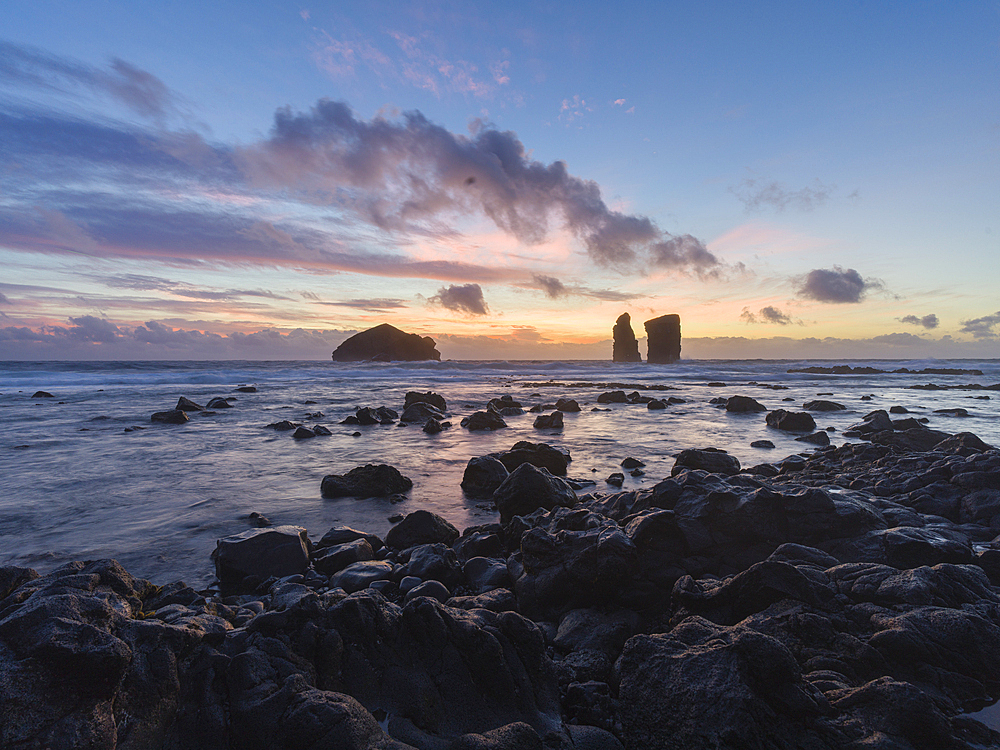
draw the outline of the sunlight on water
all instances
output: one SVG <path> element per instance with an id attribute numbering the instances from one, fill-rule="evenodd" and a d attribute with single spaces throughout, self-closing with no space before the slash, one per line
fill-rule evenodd
<path id="1" fill-rule="evenodd" d="M 973 432 L 992 444 L 1000 444 L 1000 392 L 912 390 L 914 384 L 1000 383 L 1000 362 L 860 362 L 885 369 L 935 367 L 979 368 L 984 376 L 900 375 L 833 376 L 786 373 L 799 362 L 687 361 L 673 366 L 617 365 L 607 362 L 460 362 L 345 365 L 328 363 L 0 363 L 0 562 L 48 570 L 71 559 L 117 557 L 130 570 L 161 583 L 181 577 L 194 585 L 208 583 L 213 573 L 209 555 L 218 537 L 247 530 L 250 511 L 264 513 L 275 524 L 304 525 L 315 540 L 336 523 L 385 534 L 391 516 L 426 507 L 461 528 L 496 519 L 487 501 L 466 499 L 458 485 L 470 457 L 509 448 L 516 440 L 544 441 L 572 452 L 569 477 L 597 481 L 592 491 L 613 491 L 604 481 L 628 455 L 646 461 L 644 477 L 626 476 L 625 489 L 648 487 L 669 474 L 675 454 L 685 448 L 722 447 L 747 466 L 777 460 L 810 447 L 764 425 L 764 414 L 730 414 L 707 403 L 713 396 L 750 395 L 769 408 L 797 409 L 821 392 L 849 407 L 846 411 L 814 414 L 819 428 L 835 427 L 834 443 L 845 441 L 838 434 L 872 410 L 902 404 L 937 430 Z M 402 408 L 406 390 L 434 390 L 447 398 L 454 427 L 431 437 L 418 427 L 338 425 L 359 406 Z M 366 463 L 390 463 L 415 482 L 407 500 L 395 506 L 386 499 L 321 499 L 320 479 Z M 485 407 L 487 399 L 506 394 L 528 406 L 567 397 L 578 399 L 583 412 L 566 414 L 563 432 L 533 429 L 534 413 L 507 418 L 509 429 L 475 434 L 457 426 L 461 418 Z M 682 397 L 686 402 L 657 412 L 640 405 L 612 404 L 592 412 L 605 383 L 670 386 L 672 390 L 645 394 Z M 150 424 L 151 413 L 173 408 L 181 394 L 203 404 L 214 396 L 236 396 L 233 407 L 177 425 Z M 284 419 L 328 426 L 334 435 L 302 441 L 264 426 Z M 965 407 L 971 415 L 963 418 L 933 413 L 935 409 Z M 775 443 L 775 450 L 751 449 L 750 442 L 766 438 Z M 233 392 L 237 384 L 256 384 L 258 393 Z M 53 399 L 30 399 L 39 388 L 53 393 Z M 777 391 L 749 382 L 787 387 Z M 307 420 L 307 414 L 319 411 L 325 416 Z"/>

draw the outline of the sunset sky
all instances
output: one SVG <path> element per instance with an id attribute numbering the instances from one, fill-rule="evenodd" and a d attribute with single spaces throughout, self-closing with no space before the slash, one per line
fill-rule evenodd
<path id="1" fill-rule="evenodd" d="M 638 337 L 647 318 L 680 313 L 686 358 L 1000 357 L 1000 2 L 625 2 L 170 2 L 6 0 L 0 30 L 0 359 L 325 359 L 346 336 L 382 322 L 435 338 L 445 359 L 611 358 L 610 335 L 616 316 L 629 311 Z"/>

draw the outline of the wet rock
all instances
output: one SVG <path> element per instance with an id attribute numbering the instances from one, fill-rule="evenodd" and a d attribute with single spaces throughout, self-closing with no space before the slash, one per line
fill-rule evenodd
<path id="1" fill-rule="evenodd" d="M 887 445 L 908 451 L 927 451 L 932 449 L 951 435 L 946 433 L 921 427 L 908 429 L 901 431 L 885 431 L 871 435 L 872 442 L 881 445 Z"/>
<path id="2" fill-rule="evenodd" d="M 437 434 L 444 430 L 446 424 L 450 425 L 450 423 L 442 423 L 435 419 L 429 418 L 422 428 L 423 432 L 433 435 L 433 434 Z"/>
<path id="3" fill-rule="evenodd" d="M 473 557 L 466 561 L 462 569 L 464 575 L 470 587 L 476 595 L 481 594 L 499 588 L 512 588 L 513 584 L 505 560 L 482 557 Z"/>
<path id="4" fill-rule="evenodd" d="M 304 528 L 295 526 L 278 526 L 265 529 L 255 529 L 219 539 L 212 554 L 217 576 L 224 585 L 236 585 L 249 576 L 265 579 L 271 576 L 281 577 L 304 572 L 309 563 L 309 541 Z"/>
<path id="5" fill-rule="evenodd" d="M 493 498 L 500 515 L 500 522 L 505 525 L 515 516 L 528 514 L 539 508 L 549 510 L 558 506 L 569 507 L 573 506 L 577 500 L 576 494 L 564 480 L 553 475 L 544 468 L 538 468 L 530 463 L 521 463 L 502 483 L 493 494 Z"/>
<path id="6" fill-rule="evenodd" d="M 812 416 L 805 412 L 790 412 L 783 409 L 778 409 L 767 414 L 766 419 L 767 425 L 774 428 L 785 431 L 812 431 L 816 429 L 816 425 Z"/>
<path id="7" fill-rule="evenodd" d="M 377 551 L 383 547 L 383 542 L 377 535 L 357 530 L 347 526 L 334 526 L 328 531 L 324 535 L 315 545 L 317 549 L 345 544 L 359 539 L 363 539 L 367 541 L 373 551 Z"/>
<path id="8" fill-rule="evenodd" d="M 758 440 L 751 442 L 750 446 L 756 448 L 771 449 L 776 448 L 773 442 L 765 439 L 766 440 Z"/>
<path id="9" fill-rule="evenodd" d="M 256 393 L 258 389 L 254 386 L 244 385 L 240 385 L 233 389 L 237 392 L 248 393 Z"/>
<path id="10" fill-rule="evenodd" d="M 795 438 L 796 441 L 809 443 L 820 446 L 826 446 L 830 445 L 830 438 L 828 433 L 824 431 L 819 431 L 811 434 Z"/>
<path id="11" fill-rule="evenodd" d="M 232 408 L 232 404 L 228 402 L 232 399 L 231 398 L 215 397 L 210 399 L 206 405 L 206 409 L 223 409 Z"/>
<path id="12" fill-rule="evenodd" d="M 621 487 L 624 482 L 624 474 L 620 472 L 616 472 L 609 475 L 605 480 L 606 483 L 615 487 Z"/>
<path id="13" fill-rule="evenodd" d="M 329 436 L 333 433 L 327 428 L 321 425 L 314 425 L 311 429 L 315 436 Z"/>
<path id="14" fill-rule="evenodd" d="M 750 397 L 735 395 L 725 400 L 725 407 L 727 412 L 742 413 L 754 413 L 767 411 L 766 407 Z"/>
<path id="15" fill-rule="evenodd" d="M 370 560 L 368 561 L 361 561 L 350 564 L 330 577 L 330 587 L 340 587 L 349 594 L 367 589 L 374 581 L 388 580 L 394 571 L 391 562 Z"/>
<path id="16" fill-rule="evenodd" d="M 387 532 L 384 543 L 389 547 L 402 550 L 418 545 L 440 543 L 451 545 L 459 536 L 458 530 L 444 518 L 429 511 L 420 509 L 407 515 Z"/>
<path id="17" fill-rule="evenodd" d="M 620 390 L 608 392 L 600 394 L 597 398 L 597 403 L 601 404 L 614 403 L 627 403 L 628 401 L 627 397 L 624 391 Z"/>
<path id="18" fill-rule="evenodd" d="M 425 423 L 429 419 L 434 419 L 440 421 L 445 418 L 444 412 L 438 409 L 432 404 L 428 402 L 416 401 L 407 406 L 402 414 L 399 418 L 401 423 Z"/>
<path id="19" fill-rule="evenodd" d="M 549 415 L 541 415 L 536 418 L 533 423 L 533 427 L 537 429 L 563 429 L 564 425 L 563 413 L 560 411 L 556 411 Z"/>
<path id="20" fill-rule="evenodd" d="M 47 398 L 54 398 L 53 394 L 45 391 L 39 390 L 34 393 L 31 397 L 32 399 Z"/>
<path id="21" fill-rule="evenodd" d="M 646 403 L 648 410 L 661 410 L 667 408 L 667 402 L 659 399 L 652 399 Z"/>
<path id="22" fill-rule="evenodd" d="M 479 411 L 461 420 L 461 426 L 473 431 L 481 431 L 494 430 L 508 427 L 500 414 L 490 411 Z"/>
<path id="23" fill-rule="evenodd" d="M 840 403 L 824 400 L 812 400 L 804 404 L 803 408 L 808 411 L 817 411 L 824 412 L 846 410 L 846 406 Z"/>
<path id="24" fill-rule="evenodd" d="M 186 397 L 182 396 L 179 398 L 175 409 L 185 411 L 203 411 L 204 408 Z"/>
<path id="25" fill-rule="evenodd" d="M 404 602 L 409 602 L 418 597 L 429 597 L 443 603 L 451 598 L 451 593 L 444 584 L 437 580 L 428 580 L 420 583 L 415 586 L 407 592 L 404 598 Z"/>
<path id="26" fill-rule="evenodd" d="M 557 400 L 555 407 L 560 412 L 573 413 L 582 411 L 579 405 L 579 403 L 574 399 L 561 398 Z"/>
<path id="27" fill-rule="evenodd" d="M 623 468 L 628 469 L 632 469 L 642 467 L 644 467 L 646 464 L 642 461 L 633 457 L 627 457 L 622 460 L 620 464 Z"/>
<path id="28" fill-rule="evenodd" d="M 357 562 L 374 560 L 374 552 L 368 541 L 362 537 L 342 544 L 317 548 L 312 557 L 312 564 L 316 570 L 326 576 L 330 576 Z"/>
<path id="29" fill-rule="evenodd" d="M 181 424 L 190 420 L 185 412 L 179 409 L 175 409 L 167 411 L 158 412 L 151 415 L 151 422 L 170 424 Z"/>
<path id="30" fill-rule="evenodd" d="M 471 458 L 466 467 L 461 484 L 463 491 L 471 497 L 490 497 L 509 475 L 509 471 L 501 461 L 493 456 L 484 456 Z"/>
<path id="31" fill-rule="evenodd" d="M 286 420 L 281 421 L 269 424 L 265 427 L 279 431 L 286 431 L 293 430 L 301 426 L 300 424 Z"/>
<path id="32" fill-rule="evenodd" d="M 316 433 L 313 430 L 303 426 L 299 426 L 293 433 L 292 437 L 297 440 L 306 439 L 316 437 Z"/>
<path id="33" fill-rule="evenodd" d="M 885 410 L 877 410 L 865 415 L 862 422 L 851 425 L 845 433 L 851 432 L 861 436 L 865 436 L 884 431 L 893 429 L 892 421 L 888 414 Z"/>
<path id="34" fill-rule="evenodd" d="M 713 473 L 729 475 L 739 474 L 741 468 L 738 459 L 719 449 L 707 449 L 703 450 L 687 449 L 678 454 L 671 472 L 673 477 L 685 469 L 698 469 Z"/>
<path id="35" fill-rule="evenodd" d="M 412 487 L 412 481 L 392 466 L 368 464 L 364 466 L 352 469 L 344 475 L 328 475 L 323 478 L 321 485 L 321 495 L 326 498 L 351 497 L 387 497 L 393 494 L 408 492 Z"/>
<path id="36" fill-rule="evenodd" d="M 444 397 L 434 392 L 424 392 L 410 391 L 405 394 L 404 401 L 404 410 L 415 404 L 420 403 L 428 404 L 442 413 L 447 412 L 447 403 Z"/>
<path id="37" fill-rule="evenodd" d="M 547 469 L 552 475 L 565 476 L 570 460 L 569 455 L 545 443 L 534 443 L 527 441 L 518 441 L 509 450 L 489 455 L 501 461 L 510 473 L 524 463 L 529 463 L 537 467 Z"/>
<path id="38" fill-rule="evenodd" d="M 908 409 L 900 405 L 894 405 L 888 410 L 890 414 L 903 414 L 910 413 Z"/>
<path id="39" fill-rule="evenodd" d="M 631 326 L 630 315 L 624 312 L 617 320 L 613 328 L 613 362 L 642 362 L 638 349 L 638 342 Z"/>

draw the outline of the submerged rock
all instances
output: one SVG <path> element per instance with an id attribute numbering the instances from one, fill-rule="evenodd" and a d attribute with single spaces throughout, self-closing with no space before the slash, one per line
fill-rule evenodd
<path id="1" fill-rule="evenodd" d="M 471 497 L 490 497 L 509 475 L 507 468 L 496 456 L 482 456 L 470 459 L 465 470 L 461 484 L 463 491 Z"/>
<path id="2" fill-rule="evenodd" d="M 177 409 L 154 413 L 151 416 L 151 421 L 154 422 L 169 424 L 180 424 L 190 421 L 184 410 Z"/>
<path id="3" fill-rule="evenodd" d="M 767 414 L 766 419 L 766 424 L 771 427 L 785 431 L 812 431 L 816 429 L 816 425 L 813 416 L 805 412 L 790 412 L 783 409 L 778 409 Z"/>

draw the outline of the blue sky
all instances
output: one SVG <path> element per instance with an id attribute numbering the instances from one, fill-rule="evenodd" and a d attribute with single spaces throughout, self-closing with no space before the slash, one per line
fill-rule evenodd
<path id="1" fill-rule="evenodd" d="M 347 335 L 383 321 L 436 338 L 446 358 L 607 358 L 611 326 L 620 312 L 629 311 L 641 336 L 641 321 L 668 312 L 682 315 L 687 357 L 1000 357 L 1000 3 L 628 3 L 245 3 L 23 2 L 11 1 L 0 42 L 0 358 L 324 358 Z"/>

